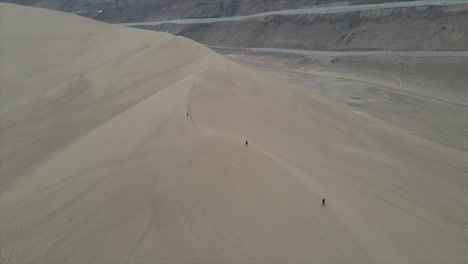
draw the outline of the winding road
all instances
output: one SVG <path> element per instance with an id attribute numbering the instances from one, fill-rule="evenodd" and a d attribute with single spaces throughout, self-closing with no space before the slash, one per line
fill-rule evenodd
<path id="1" fill-rule="evenodd" d="M 307 56 L 330 57 L 357 56 L 371 56 L 394 57 L 468 57 L 468 51 L 324 51 L 302 50 L 292 49 L 270 48 L 245 48 L 225 47 L 206 45 L 207 47 L 212 48 L 218 49 L 237 50 L 257 52 L 276 53 L 282 53 L 295 54 Z"/>
<path id="2" fill-rule="evenodd" d="M 372 10 L 392 8 L 412 7 L 425 6 L 438 6 L 468 3 L 468 0 L 418 0 L 420 1 L 386 3 L 374 4 L 352 5 L 346 5 L 322 7 L 316 7 L 297 9 L 283 10 L 259 13 L 250 15 L 213 18 L 176 19 L 172 20 L 158 21 L 122 23 L 117 25 L 130 26 L 152 26 L 164 24 L 189 24 L 212 23 L 220 22 L 239 21 L 259 17 L 273 15 L 286 15 L 309 14 L 325 14 Z"/>

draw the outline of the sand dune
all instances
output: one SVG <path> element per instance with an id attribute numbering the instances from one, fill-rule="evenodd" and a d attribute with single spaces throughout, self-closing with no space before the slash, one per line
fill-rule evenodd
<path id="1" fill-rule="evenodd" d="M 1 90 L 0 121 L 1 135 L 0 255 L 2 263 L 358 263 L 467 263 L 467 153 L 435 144 L 373 118 L 353 113 L 344 105 L 328 101 L 301 88 L 292 86 L 271 75 L 228 61 L 205 47 L 182 37 L 106 24 L 64 13 L 6 4 L 0 4 L 0 72 Z M 321 207 L 322 196 L 326 198 L 327 206 Z M 243 146 L 247 138 L 250 146 Z"/>

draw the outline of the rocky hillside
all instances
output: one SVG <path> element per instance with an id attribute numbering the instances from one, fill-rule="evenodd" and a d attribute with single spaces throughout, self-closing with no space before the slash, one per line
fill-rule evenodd
<path id="1" fill-rule="evenodd" d="M 468 49 L 468 3 L 459 5 L 406 7 L 327 14 L 277 15 L 262 16 L 238 21 L 191 24 L 167 24 L 148 26 L 135 26 L 141 28 L 183 36 L 208 45 L 227 47 L 251 47 L 314 50 L 333 50 L 342 51 L 351 50 L 460 51 Z M 68 12 L 110 23 L 139 22 L 170 20 L 185 18 L 214 18 L 246 15 L 278 10 L 297 9 L 318 6 L 353 5 L 374 3 L 405 2 L 401 0 L 355 0 L 351 1 L 335 0 L 284 0 L 280 1 L 260 0 L 126 0 L 113 1 L 93 0 L 67 1 L 37 0 L 26 1 L 12 0 L 3 0 L 7 2 L 23 4 Z"/>
<path id="2" fill-rule="evenodd" d="M 166 24 L 155 26 L 141 26 L 144 28 L 184 36 L 205 44 L 232 47 L 261 47 L 315 50 L 443 50 L 468 50 L 468 44 L 468 4 L 450 6 L 435 6 L 399 8 L 352 12 L 336 14 L 284 15 L 267 16 L 234 22 L 226 22 L 188 25 Z"/>
<path id="3" fill-rule="evenodd" d="M 293 9 L 325 5 L 350 4 L 348 5 L 389 2 L 407 2 L 415 0 L 306 0 L 283 0 L 279 1 L 263 0 L 115 0 L 111 1 L 105 0 L 89 0 L 67 1 L 41 0 L 2 0 L 1 2 L 5 2 L 44 8 L 73 13 L 98 20 L 111 23 L 118 23 L 138 21 L 145 21 L 164 20 L 178 18 L 200 18 L 245 15 L 278 10 Z"/>

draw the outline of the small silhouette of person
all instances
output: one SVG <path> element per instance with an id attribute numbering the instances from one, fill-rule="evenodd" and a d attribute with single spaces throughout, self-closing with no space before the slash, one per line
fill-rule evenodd
<path id="1" fill-rule="evenodd" d="M 188 111 L 186 114 L 187 118 L 189 115 Z"/>
<path id="2" fill-rule="evenodd" d="M 322 206 L 325 206 L 325 199 L 323 197 L 322 202 Z"/>
<path id="3" fill-rule="evenodd" d="M 248 140 L 246 140 L 245 145 L 246 146 L 248 146 Z"/>

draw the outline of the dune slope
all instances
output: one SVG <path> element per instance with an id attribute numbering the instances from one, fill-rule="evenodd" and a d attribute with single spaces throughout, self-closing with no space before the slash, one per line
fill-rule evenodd
<path id="1" fill-rule="evenodd" d="M 0 255 L 2 263 L 340 263 L 348 262 L 367 263 L 463 263 L 467 261 L 467 153 L 437 145 L 370 117 L 351 112 L 347 108 L 282 82 L 274 76 L 235 64 L 193 41 L 171 35 L 109 25 L 68 14 L 1 3 L 0 8 L 0 119 L 1 168 L 0 221 Z M 322 197 L 326 198 L 327 206 L 321 207 Z"/>

